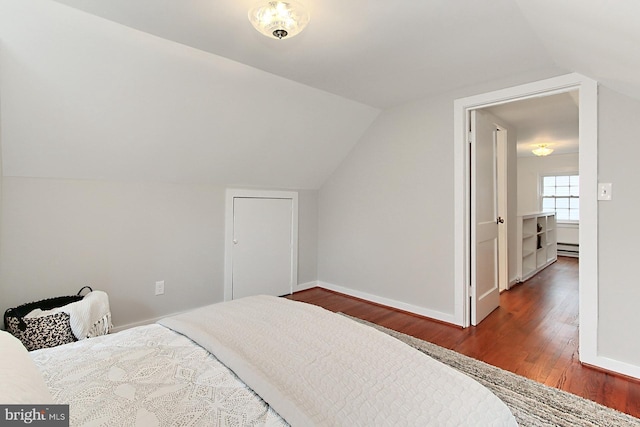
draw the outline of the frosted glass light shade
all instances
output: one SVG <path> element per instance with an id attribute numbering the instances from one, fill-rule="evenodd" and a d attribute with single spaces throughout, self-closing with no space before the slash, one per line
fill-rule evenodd
<path id="1" fill-rule="evenodd" d="M 538 147 L 533 150 L 531 152 L 537 156 L 546 156 L 552 153 L 554 150 L 548 147 L 547 144 L 539 144 Z"/>
<path id="2" fill-rule="evenodd" d="M 302 5 L 294 1 L 268 1 L 257 6 L 249 11 L 248 16 L 249 20 L 258 31 L 271 38 L 281 39 L 286 37 L 290 38 L 300 33 L 309 21 L 309 14 Z"/>

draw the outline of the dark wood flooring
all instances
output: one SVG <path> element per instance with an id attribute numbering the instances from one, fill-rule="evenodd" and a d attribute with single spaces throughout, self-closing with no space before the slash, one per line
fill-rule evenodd
<path id="1" fill-rule="evenodd" d="M 320 288 L 315 288 L 295 293 L 288 298 L 315 304 L 336 312 L 342 312 L 439 345 L 550 386 L 570 392 L 640 418 L 640 381 L 584 366 L 579 362 L 578 349 L 578 260 L 574 258 L 559 257 L 558 261 L 527 281 L 518 285 L 500 295 L 500 307 L 492 313 L 477 327 L 462 328 Z"/>

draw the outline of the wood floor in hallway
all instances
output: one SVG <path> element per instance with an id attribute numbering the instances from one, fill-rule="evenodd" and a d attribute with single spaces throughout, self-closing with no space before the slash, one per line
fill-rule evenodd
<path id="1" fill-rule="evenodd" d="M 439 345 L 548 385 L 570 392 L 640 418 L 640 381 L 583 366 L 579 361 L 578 350 L 578 259 L 559 256 L 558 261 L 527 281 L 518 285 L 500 295 L 500 307 L 492 313 L 478 326 L 465 329 L 316 287 L 293 294 L 289 298 L 318 305 L 332 311 L 344 313 Z"/>

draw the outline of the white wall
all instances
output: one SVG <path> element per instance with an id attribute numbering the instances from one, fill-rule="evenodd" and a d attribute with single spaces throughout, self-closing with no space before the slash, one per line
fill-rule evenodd
<path id="1" fill-rule="evenodd" d="M 2 122 L 0 119 L 0 242 L 1 244 L 2 238 L 2 228 L 1 226 L 2 222 L 3 200 L 3 170 L 2 147 Z M 0 267 L 0 271 L 2 271 L 2 248 L 0 243 Z M 1 105 L 0 107 L 0 117 L 2 116 Z M 4 323 L 4 320 L 1 321 Z M 1 92 L 0 95 L 1 98 Z"/>
<path id="2" fill-rule="evenodd" d="M 2 222 L 2 215 L 3 197 L 3 193 L 2 189 L 3 185 L 3 168 L 2 145 L 2 122 L 0 119 L 0 225 Z M 2 270 L 1 257 L 1 244 L 0 247 L 0 271 Z M 2 117 L 1 102 L 0 104 L 0 118 Z M 0 243 L 2 238 L 1 227 L 0 228 Z M 1 97 L 1 90 L 0 92 L 0 99 Z M 2 65 L 0 62 L 0 68 Z M 1 51 L 1 45 L 0 48 Z"/>
<path id="3" fill-rule="evenodd" d="M 223 300 L 225 188 L 209 185 L 197 185 L 69 180 L 5 177 L 3 181 L 4 197 L 0 248 L 2 268 L 0 272 L 0 311 L 22 303 L 49 297 L 74 293 L 85 284 L 109 292 L 114 324 L 118 326 L 141 321 Z M 301 191 L 299 199 L 300 230 L 299 277 L 305 281 L 316 280 L 316 191 Z M 154 296 L 154 282 L 165 279 L 165 296 Z"/>
<path id="4" fill-rule="evenodd" d="M 317 188 L 327 178 L 377 115 L 379 110 L 223 58 L 140 32 L 49 0 L 0 1 L 0 135 L 4 165 L 2 188 L 0 258 L 0 310 L 20 303 L 72 292 L 87 283 L 110 292 L 115 324 L 122 325 L 221 300 L 223 293 L 224 188 L 307 189 L 299 191 L 299 282 L 305 283 L 317 281 Z M 153 282 L 165 279 L 167 295 L 153 297 Z"/>
<path id="5" fill-rule="evenodd" d="M 318 189 L 362 135 L 378 113 L 377 109 L 273 75 L 231 60 L 159 38 L 63 5 L 51 0 L 23 0 L 19 1 L 0 1 L 0 77 L 4 173 L 9 176 L 78 179 L 172 182 L 277 188 Z"/>
<path id="6" fill-rule="evenodd" d="M 319 196 L 319 238 L 318 273 L 320 281 L 427 309 L 444 318 L 453 314 L 454 306 L 453 271 L 453 144 L 452 139 L 453 117 L 452 98 L 435 98 L 384 111 L 373 124 L 360 142 L 321 189 Z"/>
<path id="7" fill-rule="evenodd" d="M 308 191 L 298 191 L 298 213 L 299 217 L 298 224 L 298 279 L 297 283 L 301 285 L 312 283 L 314 286 L 318 277 L 317 273 L 318 233 L 318 191 L 306 190 Z"/>
<path id="8" fill-rule="evenodd" d="M 640 210 L 640 169 L 637 164 L 640 157 L 640 146 L 637 142 L 637 123 L 640 116 L 640 102 L 601 86 L 599 108 L 599 182 L 613 182 L 612 200 L 599 202 L 599 342 L 599 351 L 604 356 L 640 367 L 640 335 L 636 326 L 640 323 L 640 311 L 637 306 L 640 299 L 640 287 L 637 283 L 637 271 L 638 257 L 637 244 L 640 240 L 640 227 L 636 227 L 637 215 Z"/>
<path id="9" fill-rule="evenodd" d="M 453 148 L 452 103 L 454 99 L 485 91 L 482 87 L 469 91 L 445 95 L 384 111 L 335 173 L 319 191 L 319 280 L 346 288 L 354 293 L 375 295 L 426 309 L 443 319 L 452 314 L 454 301 L 453 264 Z M 600 181 L 614 183 L 614 201 L 600 203 L 599 255 L 600 259 L 600 322 L 599 353 L 622 362 L 640 366 L 640 342 L 636 329 L 624 326 L 640 322 L 636 301 L 640 300 L 640 287 L 634 285 L 635 242 L 640 240 L 640 228 L 628 227 L 640 207 L 638 193 L 640 146 L 635 143 L 635 122 L 640 113 L 640 102 L 602 88 L 600 107 Z"/>
<path id="10" fill-rule="evenodd" d="M 527 156 L 518 158 L 517 163 L 518 203 L 518 214 L 524 214 L 531 213 L 540 211 L 539 194 L 539 188 L 540 176 L 545 174 L 579 172 L 578 152 L 569 154 L 554 154 L 544 157 Z"/>
<path id="11" fill-rule="evenodd" d="M 509 81 L 504 80 L 427 99 L 383 111 L 349 155 L 319 191 L 319 232 L 318 277 L 328 287 L 365 297 L 377 297 L 380 302 L 390 304 L 454 323 L 454 275 L 453 150 L 453 101 L 458 98 L 538 79 L 520 75 Z M 516 148 L 513 133 L 509 137 L 509 208 L 512 216 L 516 215 Z M 516 246 L 516 217 L 510 220 L 510 245 Z M 509 277 L 515 277 L 517 270 L 516 259 L 510 258 Z"/>

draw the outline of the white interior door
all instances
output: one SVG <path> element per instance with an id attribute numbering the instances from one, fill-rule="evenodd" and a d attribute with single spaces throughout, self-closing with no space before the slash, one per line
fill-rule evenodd
<path id="1" fill-rule="evenodd" d="M 496 162 L 497 157 L 496 144 L 496 126 L 488 116 L 479 110 L 471 110 L 471 271 L 471 324 L 476 325 L 499 306 L 498 263 L 498 226 L 497 203 Z"/>
<path id="2" fill-rule="evenodd" d="M 509 219 L 508 210 L 508 184 L 507 186 L 508 177 L 507 173 L 508 167 L 508 129 L 498 125 L 498 129 L 496 133 L 496 141 L 497 157 L 496 174 L 497 180 L 496 184 L 497 194 L 497 214 L 501 221 L 498 225 L 498 275 L 499 291 L 509 290 L 509 259 L 508 236 Z"/>
<path id="3" fill-rule="evenodd" d="M 235 197 L 233 201 L 232 293 L 232 300 L 252 295 L 264 294 L 278 296 L 292 293 L 292 270 L 293 257 L 292 232 L 292 200 L 285 198 L 257 198 Z"/>

